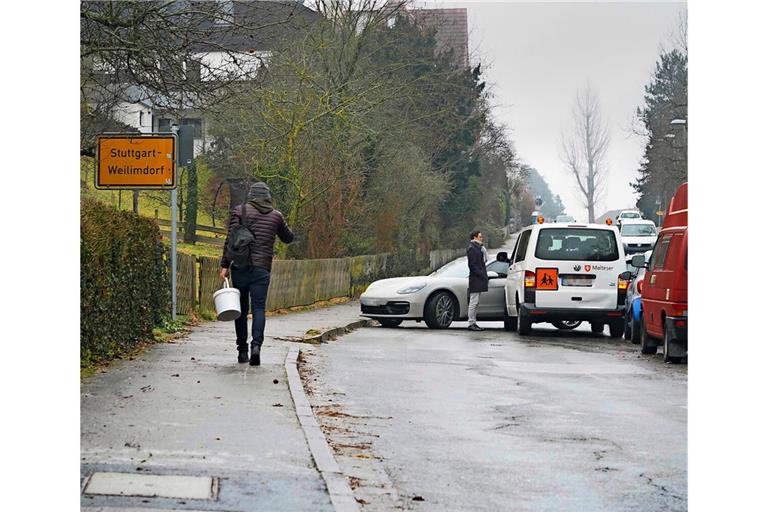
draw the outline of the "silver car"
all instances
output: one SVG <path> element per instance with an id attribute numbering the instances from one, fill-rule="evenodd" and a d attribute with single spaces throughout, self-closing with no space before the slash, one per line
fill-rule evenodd
<path id="1" fill-rule="evenodd" d="M 420 276 L 385 279 L 372 283 L 360 297 L 361 309 L 361 316 L 377 319 L 384 327 L 397 327 L 404 320 L 424 321 L 428 327 L 435 329 L 444 329 L 449 327 L 452 322 L 466 320 L 468 316 L 468 282 L 469 270 L 465 256 L 449 263 L 427 276 Z M 486 264 L 489 278 L 488 292 L 481 294 L 477 312 L 477 320 L 494 321 L 510 321 L 506 315 L 505 300 L 505 285 L 509 264 L 507 252 L 500 252 Z"/>

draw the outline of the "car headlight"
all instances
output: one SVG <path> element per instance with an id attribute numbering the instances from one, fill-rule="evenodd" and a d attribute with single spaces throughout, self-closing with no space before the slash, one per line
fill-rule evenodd
<path id="1" fill-rule="evenodd" d="M 400 294 L 410 294 L 415 293 L 421 290 L 425 287 L 426 287 L 426 283 L 419 283 L 417 284 L 409 285 L 405 287 L 398 290 L 397 293 Z"/>

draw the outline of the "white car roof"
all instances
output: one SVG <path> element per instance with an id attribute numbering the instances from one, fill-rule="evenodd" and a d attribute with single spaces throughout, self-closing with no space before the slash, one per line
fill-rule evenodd
<path id="1" fill-rule="evenodd" d="M 626 225 L 639 224 L 650 224 L 655 226 L 655 224 L 652 220 L 646 219 L 630 219 L 622 221 L 622 226 Z"/>

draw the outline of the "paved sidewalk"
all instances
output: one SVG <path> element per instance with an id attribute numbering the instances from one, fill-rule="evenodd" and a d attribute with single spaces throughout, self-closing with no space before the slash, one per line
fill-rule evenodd
<path id="1" fill-rule="evenodd" d="M 108 369 L 85 380 L 81 387 L 81 476 L 84 486 L 95 472 L 128 473 L 132 475 L 166 475 L 214 477 L 213 492 L 217 499 L 83 495 L 81 505 L 88 512 L 140 510 L 280 511 L 314 511 L 333 510 L 324 482 L 315 467 L 289 393 L 284 364 L 291 343 L 274 339 L 278 337 L 301 336 L 310 329 L 320 330 L 346 325 L 359 319 L 359 302 L 351 302 L 312 311 L 268 317 L 260 368 L 237 363 L 233 322 L 206 322 L 194 328 L 189 336 L 173 343 L 155 345 L 135 360 L 118 361 Z M 183 484 L 150 478 L 144 483 L 158 493 L 178 496 L 185 493 L 163 487 Z M 118 494 L 107 487 L 105 493 Z"/>

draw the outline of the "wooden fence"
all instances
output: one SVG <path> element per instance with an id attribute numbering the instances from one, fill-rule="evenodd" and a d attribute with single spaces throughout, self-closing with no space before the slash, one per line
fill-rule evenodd
<path id="1" fill-rule="evenodd" d="M 392 259 L 390 254 L 381 254 L 346 258 L 307 260 L 274 260 L 267 300 L 267 310 L 272 311 L 278 309 L 311 304 L 340 297 L 357 297 L 375 280 L 402 275 L 403 267 L 391 267 Z M 219 276 L 220 269 L 219 258 L 191 255 L 178 253 L 177 268 L 177 313 L 188 314 L 194 311 L 201 313 L 216 314 L 212 294 L 223 286 Z M 420 273 L 428 273 L 449 261 L 464 254 L 464 249 L 432 251 L 425 259 L 430 268 L 420 269 Z M 411 271 L 419 273 L 419 268 Z"/>

